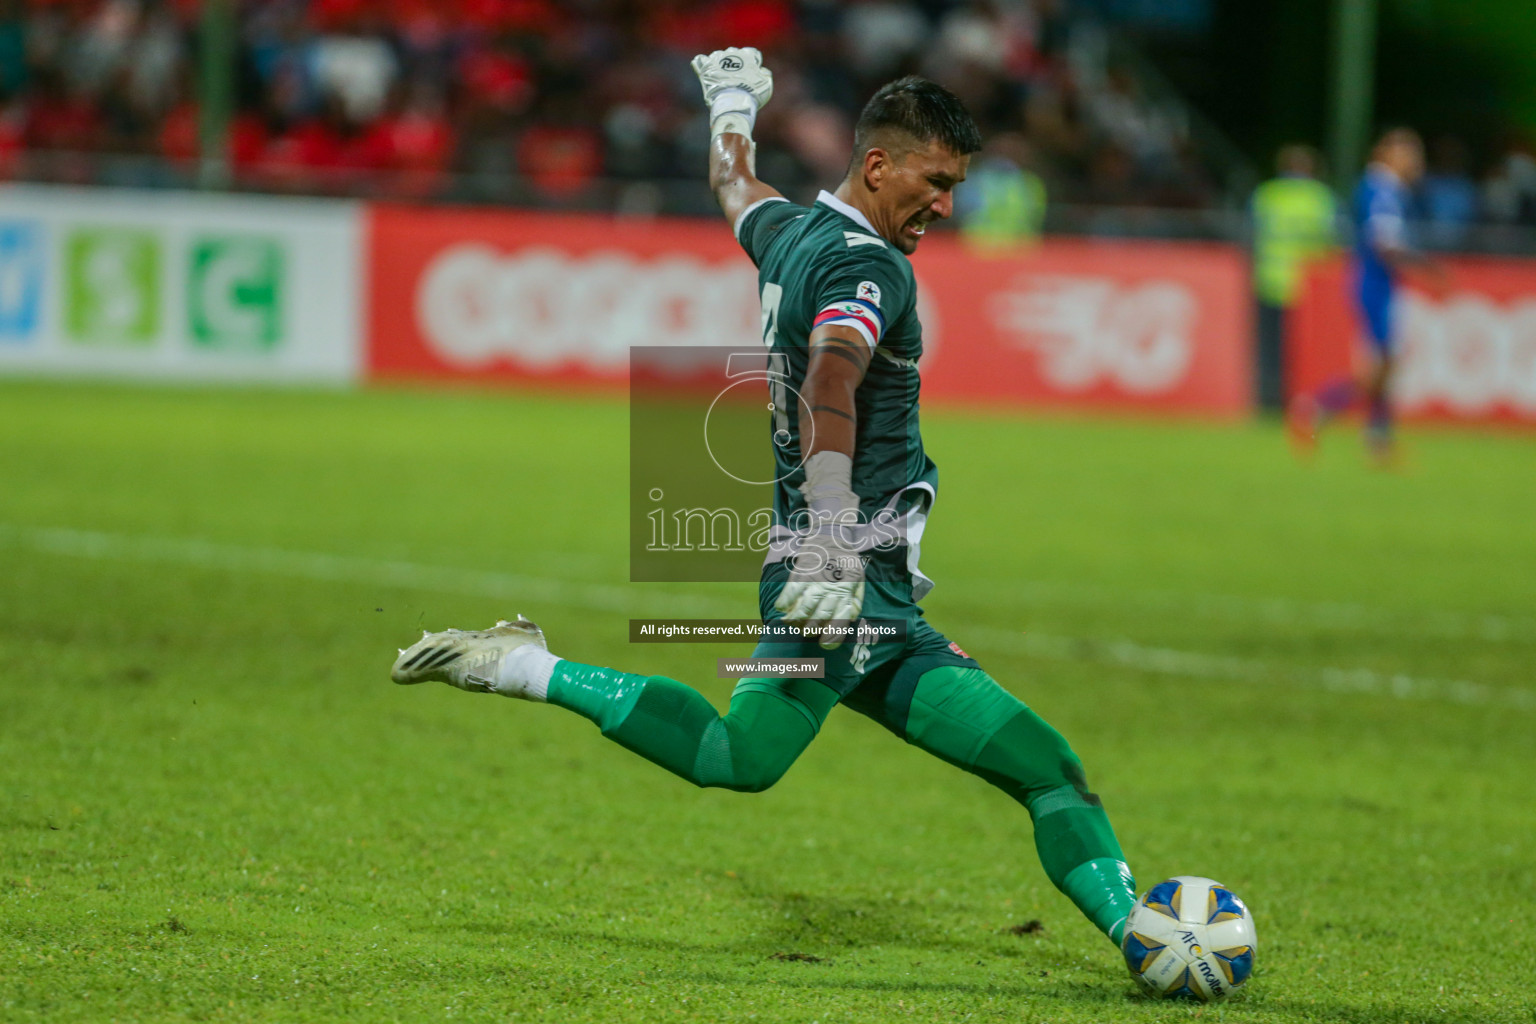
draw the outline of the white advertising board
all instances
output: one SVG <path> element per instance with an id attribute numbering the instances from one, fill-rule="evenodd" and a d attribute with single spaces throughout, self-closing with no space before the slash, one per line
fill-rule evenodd
<path id="1" fill-rule="evenodd" d="M 362 358 L 362 205 L 339 201 L 203 195 L 199 193 L 9 185 L 0 187 L 0 374 L 55 374 L 230 381 L 350 383 L 359 377 Z"/>

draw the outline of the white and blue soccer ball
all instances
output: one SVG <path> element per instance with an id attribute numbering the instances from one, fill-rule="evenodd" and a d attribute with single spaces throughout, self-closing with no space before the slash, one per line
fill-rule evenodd
<path id="1" fill-rule="evenodd" d="M 1182 998 L 1211 1001 L 1225 998 L 1243 986 L 1253 972 L 1256 950 L 1256 937 L 1253 920 L 1244 902 L 1230 889 L 1207 877 L 1178 876 L 1153 885 L 1136 903 L 1127 920 L 1122 949 L 1130 973 L 1147 992 L 1157 997 Z"/>

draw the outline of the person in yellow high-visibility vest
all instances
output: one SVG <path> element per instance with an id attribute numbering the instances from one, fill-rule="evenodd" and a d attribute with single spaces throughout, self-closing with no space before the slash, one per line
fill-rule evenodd
<path id="1" fill-rule="evenodd" d="M 1003 133 L 994 138 L 971 167 L 965 189 L 956 193 L 964 240 L 982 255 L 1003 254 L 1032 245 L 1039 239 L 1047 204 L 1046 186 L 1040 176 L 1029 169 L 1031 158 L 1028 143 L 1017 133 Z"/>
<path id="2" fill-rule="evenodd" d="M 1336 241 L 1336 202 L 1332 191 L 1318 179 L 1319 159 L 1315 149 L 1302 145 L 1283 146 L 1278 157 L 1278 176 L 1260 185 L 1252 196 L 1254 289 L 1257 302 L 1257 346 L 1256 375 L 1257 395 L 1261 409 L 1280 410 L 1283 406 L 1286 316 L 1297 301 L 1308 264 L 1331 251 Z"/>

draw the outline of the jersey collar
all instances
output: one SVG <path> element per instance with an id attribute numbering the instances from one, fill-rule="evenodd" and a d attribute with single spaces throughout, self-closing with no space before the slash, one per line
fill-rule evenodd
<path id="1" fill-rule="evenodd" d="M 821 190 L 816 201 L 827 206 L 851 220 L 877 237 L 878 233 L 863 212 L 838 198 L 830 192 Z"/>

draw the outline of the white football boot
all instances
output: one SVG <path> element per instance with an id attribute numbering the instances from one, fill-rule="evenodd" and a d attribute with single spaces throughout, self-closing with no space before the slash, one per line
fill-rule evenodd
<path id="1" fill-rule="evenodd" d="M 541 699 L 542 695 L 521 692 L 526 688 L 517 682 L 498 682 L 502 659 L 511 652 L 530 643 L 547 652 L 544 634 L 536 624 L 519 615 L 516 622 L 502 620 L 490 629 L 478 631 L 451 629 L 436 633 L 424 632 L 421 640 L 401 651 L 391 670 L 391 679 L 398 684 L 408 685 L 431 681 L 441 681 L 458 688 L 473 692 L 494 692 L 509 696 Z"/>

